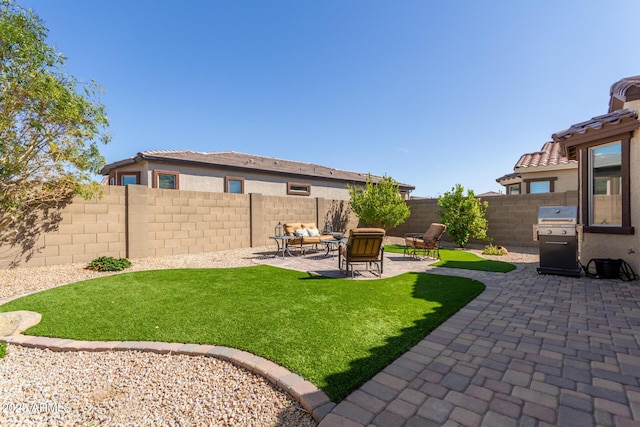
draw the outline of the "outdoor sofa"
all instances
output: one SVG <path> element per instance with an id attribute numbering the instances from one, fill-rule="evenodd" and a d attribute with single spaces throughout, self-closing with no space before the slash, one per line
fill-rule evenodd
<path id="1" fill-rule="evenodd" d="M 285 235 L 290 236 L 294 236 L 294 239 L 289 240 L 288 243 L 289 247 L 299 247 L 302 252 L 305 245 L 317 245 L 326 241 L 335 239 L 334 235 L 330 234 L 324 234 L 319 230 L 314 222 L 304 223 L 298 223 L 288 222 L 283 225 Z"/>

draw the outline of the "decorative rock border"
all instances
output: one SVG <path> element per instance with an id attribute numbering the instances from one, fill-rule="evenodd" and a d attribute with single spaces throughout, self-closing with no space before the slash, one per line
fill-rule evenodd
<path id="1" fill-rule="evenodd" d="M 1 342 L 27 347 L 48 349 L 54 351 L 135 351 L 196 356 L 214 357 L 234 364 L 266 379 L 271 383 L 283 389 L 319 422 L 336 406 L 325 393 L 310 382 L 267 359 L 252 354 L 248 352 L 224 346 L 143 341 L 89 341 L 20 335 L 0 337 Z"/>

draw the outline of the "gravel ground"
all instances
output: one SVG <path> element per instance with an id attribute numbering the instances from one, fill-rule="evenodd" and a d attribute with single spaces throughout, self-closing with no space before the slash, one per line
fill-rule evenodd
<path id="1" fill-rule="evenodd" d="M 134 352 L 60 352 L 9 345 L 7 357 L 0 359 L 0 425 L 82 425 L 105 426 L 123 425 L 172 426 L 199 425 L 226 426 L 317 426 L 312 417 L 287 394 L 264 379 L 225 361 L 214 358 Z M 86 263 L 56 266 L 0 270 L 0 301 L 73 282 L 113 274 L 95 272 L 84 269 Z M 205 254 L 137 259 L 126 272 L 170 268 L 208 268 L 252 266 L 251 258 L 261 249 L 243 249 Z M 273 248 L 264 248 L 264 252 L 273 253 Z"/>
<path id="2" fill-rule="evenodd" d="M 277 426 L 313 426 L 318 425 L 305 410 L 287 394 L 263 379 L 228 362 L 213 358 L 134 352 L 60 352 L 9 345 L 7 357 L 0 359 L 0 425 L 145 425 Z M 0 302 L 23 295 L 81 280 L 113 274 L 87 271 L 82 264 L 0 270 Z M 212 268 L 250 266 L 256 253 L 273 253 L 273 247 L 266 247 L 190 255 L 136 259 L 126 272 L 170 268 Z M 513 248 L 508 255 L 493 258 L 508 262 L 533 263 L 538 261 L 537 248 Z M 471 252 L 480 253 L 482 248 L 475 248 Z M 385 243 L 396 243 L 392 237 Z"/>

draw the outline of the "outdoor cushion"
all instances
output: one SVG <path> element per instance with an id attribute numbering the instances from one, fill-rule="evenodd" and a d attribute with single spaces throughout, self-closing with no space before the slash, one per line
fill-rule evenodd
<path id="1" fill-rule="evenodd" d="M 327 240 L 331 240 L 335 237 L 331 235 L 320 234 L 319 230 L 314 222 L 310 222 L 308 223 L 285 223 L 283 227 L 285 235 L 294 236 L 296 237 L 289 241 L 289 245 L 300 245 L 317 244 Z"/>

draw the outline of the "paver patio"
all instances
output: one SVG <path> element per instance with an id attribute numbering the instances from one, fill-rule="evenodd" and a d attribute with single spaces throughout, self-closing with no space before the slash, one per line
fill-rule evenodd
<path id="1" fill-rule="evenodd" d="M 402 356 L 332 409 L 319 426 L 428 426 L 451 425 L 478 426 L 640 426 L 640 287 L 638 282 L 567 277 L 536 274 L 537 264 L 523 264 L 516 270 L 506 274 L 428 267 L 426 262 L 412 261 L 397 254 L 386 254 L 384 277 L 406 271 L 427 271 L 476 279 L 487 285 L 484 292 Z M 297 257 L 263 258 L 260 262 L 336 276 L 337 257 L 323 257 L 320 253 Z"/>

